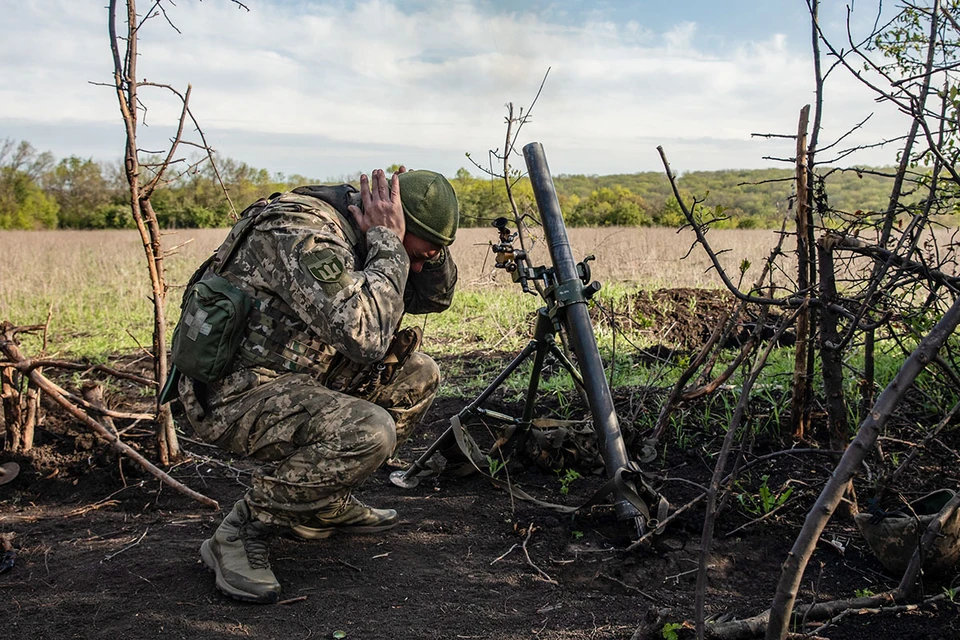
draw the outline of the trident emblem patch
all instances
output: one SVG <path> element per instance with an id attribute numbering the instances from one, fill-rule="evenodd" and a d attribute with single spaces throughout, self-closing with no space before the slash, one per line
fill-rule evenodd
<path id="1" fill-rule="evenodd" d="M 333 283 L 339 280 L 344 271 L 344 266 L 342 260 L 337 256 L 335 252 L 328 248 L 310 252 L 303 255 L 301 261 L 303 268 L 319 281 L 326 283 Z"/>

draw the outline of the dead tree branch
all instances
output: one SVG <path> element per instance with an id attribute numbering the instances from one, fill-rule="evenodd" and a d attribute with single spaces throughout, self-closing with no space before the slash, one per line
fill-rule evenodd
<path id="1" fill-rule="evenodd" d="M 220 509 L 216 501 L 193 490 L 174 479 L 151 463 L 138 452 L 120 440 L 117 436 L 62 395 L 58 387 L 32 367 L 26 374 L 38 387 L 73 417 L 82 423 L 119 453 L 132 459 L 149 473 L 180 493 L 215 509 Z M 12 326 L 8 322 L 0 326 L 3 335 L 0 339 L 0 349 L 9 360 L 16 364 L 24 360 L 15 340 L 10 338 Z"/>

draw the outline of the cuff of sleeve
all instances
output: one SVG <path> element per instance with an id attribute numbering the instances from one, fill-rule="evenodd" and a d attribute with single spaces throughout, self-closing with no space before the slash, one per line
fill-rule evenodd
<path id="1" fill-rule="evenodd" d="M 422 268 L 426 271 L 433 271 L 440 270 L 444 265 L 447 259 L 447 248 L 443 247 L 439 256 L 435 261 L 425 261 Z"/>

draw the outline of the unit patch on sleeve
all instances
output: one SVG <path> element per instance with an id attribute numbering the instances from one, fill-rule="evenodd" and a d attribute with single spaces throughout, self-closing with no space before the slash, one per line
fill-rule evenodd
<path id="1" fill-rule="evenodd" d="M 340 257 L 332 250 L 328 248 L 324 248 L 308 252 L 301 257 L 301 266 L 314 277 L 321 282 L 328 283 L 338 282 L 344 272 L 344 265 Z"/>

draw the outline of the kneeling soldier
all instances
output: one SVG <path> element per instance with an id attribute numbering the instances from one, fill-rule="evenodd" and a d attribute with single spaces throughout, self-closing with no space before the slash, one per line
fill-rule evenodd
<path id="1" fill-rule="evenodd" d="M 450 183 L 439 173 L 401 170 L 389 180 L 381 169 L 361 178 L 360 192 L 349 185 L 302 187 L 261 200 L 247 209 L 215 256 L 197 273 L 188 290 L 174 342 L 174 362 L 183 373 L 178 388 L 188 419 L 202 439 L 264 464 L 254 473 L 252 486 L 201 548 L 202 561 L 216 573 L 216 586 L 230 597 L 253 602 L 276 603 L 281 589 L 268 561 L 268 540 L 284 530 L 304 539 L 326 538 L 336 532 L 380 532 L 398 525 L 397 512 L 365 505 L 351 493 L 407 440 L 432 403 L 439 383 L 439 369 L 432 359 L 417 351 L 420 333 L 411 329 L 398 330 L 404 313 L 443 312 L 451 303 L 458 272 L 449 252 L 459 223 L 458 204 Z M 204 308 L 200 285 L 211 285 L 220 278 L 250 303 L 235 330 L 237 346 L 219 355 L 225 365 L 209 375 L 184 364 L 203 353 L 202 340 L 217 333 L 217 310 Z M 192 294 L 200 306 L 185 305 Z"/>

